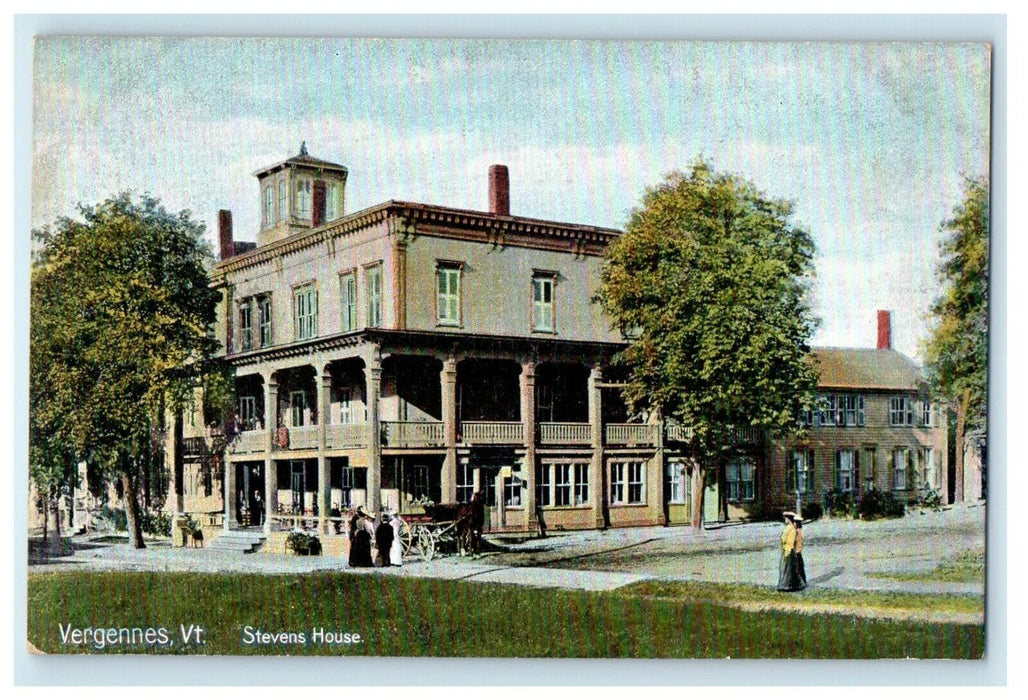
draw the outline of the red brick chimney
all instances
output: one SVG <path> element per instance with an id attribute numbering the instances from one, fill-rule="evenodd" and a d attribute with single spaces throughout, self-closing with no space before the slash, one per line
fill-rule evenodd
<path id="1" fill-rule="evenodd" d="M 233 239 L 232 220 L 232 215 L 230 210 L 219 210 L 218 215 L 218 222 L 220 250 L 220 259 L 225 260 L 232 257 L 235 253 L 235 248 Z"/>
<path id="2" fill-rule="evenodd" d="M 877 349 L 891 349 L 891 316 L 890 311 L 884 310 L 878 310 L 877 315 L 878 330 L 877 337 Z"/>
<path id="3" fill-rule="evenodd" d="M 489 167 L 489 211 L 494 214 L 505 216 L 510 216 L 509 189 L 509 173 L 506 165 L 496 164 Z"/>

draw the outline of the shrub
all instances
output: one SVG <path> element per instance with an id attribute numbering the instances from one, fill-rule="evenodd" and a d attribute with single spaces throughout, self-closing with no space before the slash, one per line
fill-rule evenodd
<path id="1" fill-rule="evenodd" d="M 939 509 L 942 504 L 942 498 L 939 492 L 927 486 L 918 493 L 917 506 L 921 509 Z"/>
<path id="2" fill-rule="evenodd" d="M 805 521 L 812 521 L 820 519 L 823 515 L 823 509 L 820 503 L 814 502 L 802 504 L 802 516 Z"/>
<path id="3" fill-rule="evenodd" d="M 297 554 L 304 555 L 318 555 L 322 552 L 320 540 L 316 534 L 302 530 L 297 529 L 290 532 L 286 539 L 286 543 L 290 550 Z"/>
<path id="4" fill-rule="evenodd" d="M 172 522 L 171 516 L 160 511 L 152 512 L 143 512 L 141 515 L 141 528 L 144 533 L 153 536 L 159 536 L 170 537 Z"/>
<path id="5" fill-rule="evenodd" d="M 100 511 L 100 518 L 111 524 L 114 530 L 121 532 L 127 531 L 127 517 L 124 509 L 114 509 L 104 504 Z"/>
<path id="6" fill-rule="evenodd" d="M 853 497 L 851 493 L 832 488 L 825 494 L 824 501 L 824 509 L 833 517 L 852 517 L 856 512 L 856 505 Z"/>
<path id="7" fill-rule="evenodd" d="M 903 517 L 905 510 L 904 505 L 895 499 L 891 493 L 882 491 L 872 488 L 864 493 L 860 500 L 859 507 L 859 512 L 862 519 L 870 520 L 881 518 Z"/>

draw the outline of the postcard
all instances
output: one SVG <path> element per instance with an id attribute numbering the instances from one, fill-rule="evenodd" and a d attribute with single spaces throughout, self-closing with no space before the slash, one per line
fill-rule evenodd
<path id="1" fill-rule="evenodd" d="M 38 36 L 33 55 L 31 266 L 27 645 L 38 654 L 667 659 L 982 659 L 985 651 L 992 47 L 985 43 Z"/>

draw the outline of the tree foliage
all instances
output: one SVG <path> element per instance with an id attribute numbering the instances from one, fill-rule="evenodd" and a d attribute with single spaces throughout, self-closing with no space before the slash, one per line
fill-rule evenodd
<path id="1" fill-rule="evenodd" d="M 989 269 L 989 189 L 984 177 L 965 181 L 962 202 L 954 208 L 952 217 L 942 223 L 941 229 L 946 235 L 940 245 L 941 260 L 937 273 L 941 286 L 941 293 L 932 306 L 931 313 L 933 328 L 926 346 L 926 365 L 934 386 L 941 395 L 964 406 L 968 429 L 984 429 L 986 425 L 987 392 Z"/>
<path id="2" fill-rule="evenodd" d="M 630 375 L 623 395 L 633 410 L 655 410 L 694 429 L 693 447 L 702 464 L 713 468 L 733 446 L 733 427 L 752 426 L 781 434 L 794 428 L 798 407 L 813 404 L 816 379 L 809 355 L 809 340 L 816 326 L 808 301 L 814 245 L 808 233 L 790 223 L 792 208 L 788 202 L 773 201 L 739 176 L 715 173 L 708 163 L 699 161 L 688 175 L 678 172 L 668 175 L 663 183 L 648 190 L 640 206 L 632 214 L 625 233 L 608 248 L 598 299 L 616 328 L 624 330 L 631 341 L 618 358 Z"/>
<path id="3" fill-rule="evenodd" d="M 30 415 L 33 474 L 43 469 L 46 454 L 71 454 L 87 458 L 123 484 L 134 544 L 141 546 L 136 494 L 148 460 L 160 451 L 164 410 L 181 408 L 193 399 L 193 390 L 214 368 L 212 357 L 218 346 L 211 333 L 218 293 L 209 287 L 207 267 L 212 258 L 202 225 L 192 221 L 190 212 L 168 213 L 156 199 L 144 195 L 138 202 L 127 192 L 93 207 L 79 206 L 79 219 L 65 218 L 34 232 L 36 246 L 31 279 Z"/>

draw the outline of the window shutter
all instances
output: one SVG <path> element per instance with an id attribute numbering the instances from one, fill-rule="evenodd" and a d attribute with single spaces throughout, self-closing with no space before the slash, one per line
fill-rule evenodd
<path id="1" fill-rule="evenodd" d="M 834 480 L 836 489 L 841 490 L 842 486 L 841 481 L 842 459 L 842 455 L 840 450 L 835 451 L 835 469 Z"/>
<path id="2" fill-rule="evenodd" d="M 807 480 L 806 490 L 808 494 L 813 494 L 815 481 L 814 476 L 815 467 L 814 454 L 813 450 L 809 450 L 807 454 L 808 459 L 807 463 L 806 482 Z"/>
<path id="3" fill-rule="evenodd" d="M 796 454 L 794 451 L 788 458 L 786 473 L 786 489 L 787 493 L 794 492 L 796 491 Z"/>

